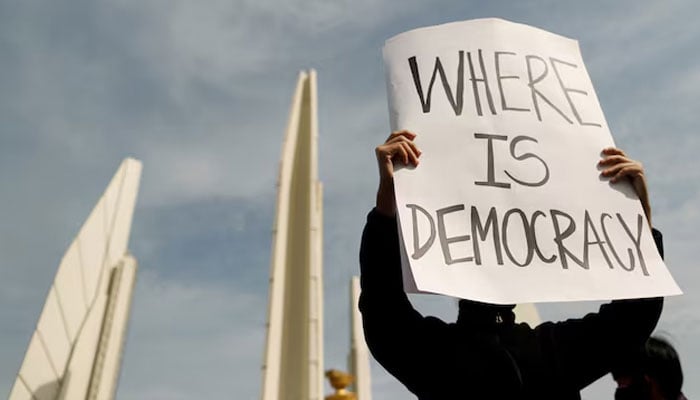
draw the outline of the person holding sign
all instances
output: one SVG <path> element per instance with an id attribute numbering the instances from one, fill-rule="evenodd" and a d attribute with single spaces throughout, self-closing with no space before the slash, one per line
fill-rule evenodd
<path id="1" fill-rule="evenodd" d="M 446 399 L 518 399 L 557 400 L 580 399 L 579 391 L 611 371 L 619 362 L 644 344 L 656 325 L 662 310 L 663 298 L 619 300 L 602 305 L 598 312 L 562 322 L 546 322 L 534 328 L 524 323 L 516 324 L 512 305 L 500 305 L 460 300 L 456 323 L 448 323 L 431 316 L 424 317 L 413 308 L 403 288 L 400 249 L 396 217 L 396 204 L 393 182 L 395 165 L 419 166 L 421 151 L 414 143 L 415 133 L 400 131 L 391 134 L 386 142 L 376 148 L 380 179 L 375 208 L 368 215 L 362 238 L 360 253 L 362 291 L 359 303 L 368 347 L 377 361 L 421 400 Z M 603 177 L 614 183 L 626 179 L 630 180 L 641 201 L 649 224 L 652 219 L 643 166 L 615 148 L 604 149 L 600 164 Z M 663 253 L 661 233 L 653 229 L 653 237 L 659 252 Z"/>

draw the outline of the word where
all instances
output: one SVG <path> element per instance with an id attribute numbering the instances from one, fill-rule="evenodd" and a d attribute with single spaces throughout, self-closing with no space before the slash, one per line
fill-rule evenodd
<path id="1" fill-rule="evenodd" d="M 468 66 L 468 79 L 471 83 L 471 90 L 474 100 L 475 109 L 478 116 L 484 116 L 484 103 L 492 115 L 498 115 L 493 93 L 496 87 L 500 96 L 500 112 L 534 112 L 539 122 L 543 120 L 541 109 L 545 106 L 549 107 L 570 124 L 577 123 L 582 126 L 602 127 L 600 123 L 593 121 L 585 121 L 576 105 L 576 101 L 589 100 L 587 91 L 571 86 L 565 79 L 564 69 L 578 69 L 579 65 L 552 57 L 547 58 L 532 54 L 522 55 L 509 51 L 495 51 L 488 54 L 490 63 L 495 71 L 491 76 L 487 72 L 487 62 L 482 49 L 478 49 L 476 54 L 459 50 L 454 58 L 448 59 L 435 57 L 434 67 L 426 91 L 416 55 L 407 60 L 423 113 L 429 113 L 431 109 L 433 89 L 438 75 L 445 94 L 456 116 L 460 116 L 464 108 L 465 86 L 465 53 Z M 528 89 L 530 96 L 530 104 L 509 105 L 505 81 L 515 81 L 522 80 Z M 556 78 L 556 86 L 566 100 L 566 104 L 561 104 L 560 96 L 553 96 L 541 88 Z M 505 61 L 522 71 L 522 75 L 503 75 L 502 68 Z M 452 79 L 448 78 L 444 66 L 447 62 L 456 64 L 456 76 Z"/>

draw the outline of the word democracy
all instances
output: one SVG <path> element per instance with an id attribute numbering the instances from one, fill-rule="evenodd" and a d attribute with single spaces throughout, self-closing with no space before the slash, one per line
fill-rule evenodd
<path id="1" fill-rule="evenodd" d="M 500 211 L 492 206 L 485 216 L 475 205 L 467 209 L 463 203 L 442 208 L 432 213 L 417 204 L 406 204 L 412 215 L 413 247 L 411 257 L 415 260 L 422 258 L 434 244 L 437 239 L 446 265 L 472 262 L 476 265 L 482 265 L 482 253 L 485 246 L 492 246 L 498 265 L 503 265 L 505 258 L 518 267 L 527 267 L 536 259 L 547 264 L 557 263 L 564 269 L 569 269 L 570 264 L 589 270 L 592 251 L 599 252 L 609 268 L 613 270 L 617 266 L 627 271 L 632 271 L 639 267 L 645 276 L 649 275 L 641 248 L 642 232 L 645 222 L 643 215 L 637 214 L 636 225 L 628 223 L 620 213 L 602 213 L 594 216 L 586 209 L 577 221 L 574 217 L 563 211 L 552 209 L 547 212 L 538 210 L 529 215 L 518 207 Z M 514 248 L 513 242 L 521 238 L 525 238 L 526 248 Z M 466 227 L 467 234 L 454 235 L 455 226 Z M 624 231 L 626 235 L 617 235 L 614 243 L 609 232 Z M 419 229 L 419 224 L 429 227 L 429 235 L 424 228 L 422 238 Z M 448 232 L 446 220 L 449 215 L 453 232 Z M 583 230 L 583 239 L 577 239 L 574 235 L 579 230 Z M 550 254 L 543 254 L 543 249 L 553 249 Z M 547 224 L 552 229 L 543 229 Z M 464 221 L 457 225 L 453 221 Z"/>

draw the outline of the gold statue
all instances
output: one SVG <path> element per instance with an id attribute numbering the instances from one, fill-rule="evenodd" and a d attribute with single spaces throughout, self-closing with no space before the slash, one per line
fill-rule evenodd
<path id="1" fill-rule="evenodd" d="M 357 400 L 357 396 L 353 393 L 348 391 L 346 387 L 350 385 L 354 380 L 353 376 L 347 373 L 333 369 L 329 369 L 325 374 L 331 385 L 336 391 L 335 393 L 325 397 L 325 400 Z"/>

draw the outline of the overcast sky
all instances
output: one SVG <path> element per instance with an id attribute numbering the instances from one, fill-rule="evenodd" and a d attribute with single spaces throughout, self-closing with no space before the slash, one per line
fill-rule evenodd
<path id="1" fill-rule="evenodd" d="M 689 0 L 647 1 L 561 1 L 273 0 L 71 0 L 0 0 L 0 321 L 0 396 L 9 392 L 62 255 L 125 156 L 142 159 L 144 167 L 130 247 L 140 266 L 118 395 L 119 399 L 255 399 L 259 396 L 276 174 L 290 100 L 299 69 L 314 68 L 318 71 L 320 135 L 320 173 L 325 192 L 325 367 L 344 368 L 348 342 L 349 278 L 358 273 L 357 254 L 364 217 L 372 205 L 377 178 L 373 148 L 389 134 L 381 49 L 386 38 L 416 27 L 480 17 L 499 17 L 532 25 L 579 40 L 583 56 L 617 144 L 646 165 L 656 226 L 664 232 L 667 264 L 686 295 L 668 300 L 658 328 L 678 347 L 685 368 L 687 397 L 700 398 L 700 353 L 700 278 L 695 251 L 700 240 L 700 142 L 696 131 L 700 89 L 699 2 Z M 374 399 L 406 399 L 408 393 L 377 365 L 372 365 Z M 594 303 L 543 305 L 540 310 L 546 320 L 578 316 L 597 307 Z M 418 298 L 420 310 L 453 319 L 456 311 L 453 300 Z M 607 377 L 583 394 L 591 400 L 612 398 L 611 379 Z"/>

